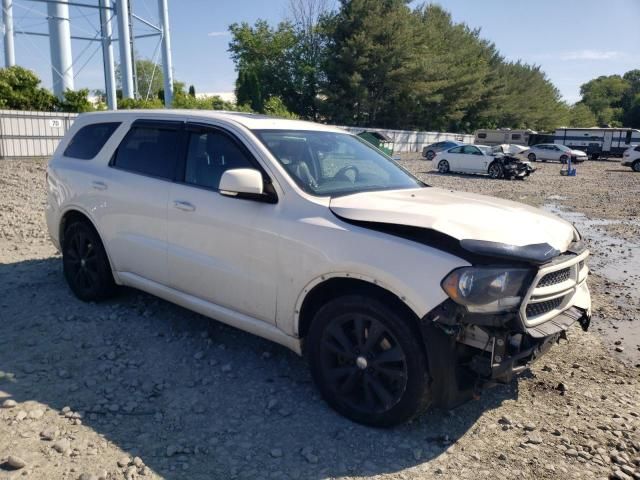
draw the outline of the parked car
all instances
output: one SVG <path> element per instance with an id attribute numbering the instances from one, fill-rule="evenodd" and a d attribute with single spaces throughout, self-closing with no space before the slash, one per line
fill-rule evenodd
<path id="1" fill-rule="evenodd" d="M 492 178 L 524 179 L 536 170 L 529 162 L 521 160 L 513 156 L 494 152 L 492 147 L 480 145 L 460 145 L 438 153 L 434 158 L 434 162 L 437 166 L 438 171 L 443 174 L 451 172 L 478 174 L 487 174 Z"/>
<path id="2" fill-rule="evenodd" d="M 628 166 L 632 168 L 636 172 L 640 172 L 640 146 L 633 146 L 624 151 L 623 158 L 621 164 L 624 166 Z"/>
<path id="3" fill-rule="evenodd" d="M 422 152 L 422 156 L 428 160 L 432 160 L 436 153 L 447 149 L 456 146 L 465 144 L 464 142 L 454 141 L 451 140 L 447 141 L 442 141 L 431 144 L 424 147 Z"/>
<path id="4" fill-rule="evenodd" d="M 491 147 L 493 153 L 501 153 L 513 156 L 520 156 L 524 152 L 528 151 L 529 147 L 524 146 L 515 144 L 502 144 Z"/>
<path id="5" fill-rule="evenodd" d="M 587 155 L 584 151 L 570 149 L 570 148 L 563 145 L 548 143 L 550 144 L 540 144 L 531 146 L 527 154 L 527 158 L 532 162 L 536 161 L 540 161 L 544 162 L 549 161 L 558 161 L 562 163 L 566 163 L 570 157 L 573 163 L 580 163 L 587 160 Z"/>
<path id="6" fill-rule="evenodd" d="M 46 220 L 53 244 L 62 252 L 62 270 L 72 292 L 82 301 L 99 301 L 114 295 L 117 284 L 133 287 L 280 344 L 306 357 L 320 394 L 336 410 L 356 422 L 386 427 L 404 422 L 429 406 L 453 407 L 477 394 L 484 385 L 508 381 L 554 344 L 571 324 L 578 322 L 586 329 L 591 315 L 586 263 L 589 253 L 573 224 L 533 207 L 489 197 L 429 187 L 365 141 L 338 128 L 324 125 L 241 113 L 136 110 L 82 114 L 77 118 L 48 164 Z"/>

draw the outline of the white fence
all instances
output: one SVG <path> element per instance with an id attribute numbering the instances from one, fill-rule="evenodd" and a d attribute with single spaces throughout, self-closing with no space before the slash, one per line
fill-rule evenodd
<path id="1" fill-rule="evenodd" d="M 78 114 L 70 113 L 0 110 L 0 158 L 48 157 L 52 155 L 57 145 L 74 121 Z M 473 135 L 449 133 L 410 131 L 354 127 L 341 127 L 350 132 L 356 134 L 366 131 L 376 131 L 382 133 L 394 141 L 394 152 L 421 152 L 424 146 L 438 141 L 449 140 L 455 140 L 473 144 Z"/>
<path id="2" fill-rule="evenodd" d="M 409 152 L 422 152 L 423 147 L 435 142 L 447 140 L 454 140 L 469 143 L 474 143 L 474 136 L 469 134 L 461 134 L 441 132 L 409 131 L 372 128 L 352 127 L 340 127 L 350 132 L 356 134 L 366 131 L 373 131 L 381 133 L 392 139 L 394 143 L 394 153 Z"/>
<path id="3" fill-rule="evenodd" d="M 71 113 L 0 110 L 0 158 L 48 157 L 52 155 L 60 140 L 65 134 L 77 116 L 77 114 Z"/>

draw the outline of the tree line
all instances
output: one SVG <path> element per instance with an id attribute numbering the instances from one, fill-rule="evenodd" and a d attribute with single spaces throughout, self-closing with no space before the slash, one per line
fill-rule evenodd
<path id="1" fill-rule="evenodd" d="M 548 131 L 560 126 L 593 126 L 603 124 L 640 127 L 640 70 L 634 70 L 624 75 L 598 78 L 582 86 L 582 100 L 571 106 L 563 101 L 559 92 L 539 66 L 506 60 L 492 43 L 481 37 L 479 29 L 472 29 L 463 23 L 455 23 L 450 14 L 438 5 L 425 4 L 412 8 L 407 0 L 341 0 L 336 11 L 322 10 L 323 0 L 292 0 L 292 19 L 273 26 L 261 19 L 254 24 L 237 23 L 230 26 L 231 39 L 229 51 L 237 69 L 236 94 L 238 102 L 260 112 L 269 99 L 279 98 L 288 110 L 302 118 L 339 124 L 388 128 L 469 132 L 479 128 L 512 127 Z"/>
<path id="2" fill-rule="evenodd" d="M 340 0 L 336 9 L 329 9 L 329 0 L 290 0 L 290 19 L 273 26 L 261 19 L 254 24 L 236 23 L 229 27 L 231 38 L 228 49 L 237 71 L 235 104 L 217 97 L 197 98 L 194 87 L 178 81 L 174 83 L 174 108 L 253 111 L 283 117 L 308 119 L 327 123 L 400 129 L 472 132 L 479 128 L 529 128 L 539 131 L 550 131 L 560 126 L 586 127 L 600 125 L 640 127 L 640 70 L 593 79 L 581 86 L 581 100 L 572 106 L 564 102 L 558 90 L 538 66 L 505 59 L 494 44 L 482 38 L 480 30 L 453 21 L 451 15 L 439 5 L 425 4 L 413 8 L 408 0 Z M 17 66 L 0 70 L 0 108 L 11 109 L 81 112 L 106 108 L 104 92 L 96 91 L 100 100 L 96 106 L 88 100 L 89 90 L 66 91 L 61 100 L 41 86 L 40 79 L 31 71 Z M 118 108 L 162 108 L 164 97 L 162 69 L 149 60 L 136 59 L 138 99 L 123 99 L 118 88 Z"/>

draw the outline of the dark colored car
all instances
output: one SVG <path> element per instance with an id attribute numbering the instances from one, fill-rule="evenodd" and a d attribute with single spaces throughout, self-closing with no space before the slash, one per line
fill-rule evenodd
<path id="1" fill-rule="evenodd" d="M 463 142 L 448 140 L 446 141 L 442 141 L 431 144 L 424 147 L 422 153 L 423 157 L 430 161 L 435 157 L 436 153 L 457 146 L 465 144 Z"/>

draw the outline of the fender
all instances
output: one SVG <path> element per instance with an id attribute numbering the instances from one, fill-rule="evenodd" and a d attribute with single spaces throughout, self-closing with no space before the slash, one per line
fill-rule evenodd
<path id="1" fill-rule="evenodd" d="M 300 314 L 302 306 L 309 292 L 318 285 L 332 278 L 346 278 L 360 280 L 382 288 L 395 295 L 412 311 L 420 318 L 421 313 L 415 304 L 404 295 L 387 284 L 367 275 L 360 274 L 356 274 L 349 272 L 333 272 L 318 276 L 307 284 L 299 295 L 295 304 L 294 317 L 294 336 L 299 337 Z"/>

